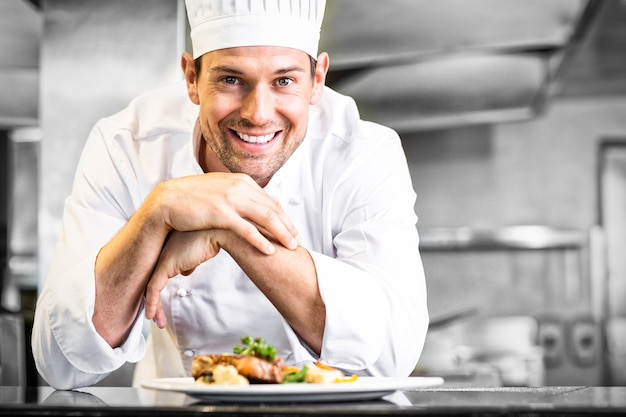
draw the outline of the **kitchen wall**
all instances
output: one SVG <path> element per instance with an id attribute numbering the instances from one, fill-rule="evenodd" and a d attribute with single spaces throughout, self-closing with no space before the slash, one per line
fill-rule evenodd
<path id="1" fill-rule="evenodd" d="M 418 197 L 416 208 L 419 218 L 419 229 L 438 227 L 466 227 L 492 229 L 514 225 L 541 225 L 588 232 L 598 224 L 598 165 L 599 143 L 606 138 L 626 138 L 626 97 L 586 97 L 579 99 L 566 98 L 553 101 L 545 113 L 533 121 L 404 135 L 403 140 Z M 432 308 L 435 313 L 448 303 L 449 294 L 441 294 L 441 299 L 433 290 Z M 432 277 L 431 289 L 437 288 L 439 279 L 462 279 L 457 271 L 454 278 Z M 428 260 L 428 251 L 424 256 Z"/>
<path id="2" fill-rule="evenodd" d="M 4 288 L 6 280 L 8 256 L 8 236 L 7 232 L 8 228 L 8 207 L 10 176 L 9 147 L 8 132 L 0 129 L 0 313 L 4 307 Z"/>
<path id="3" fill-rule="evenodd" d="M 626 95 L 588 97 L 557 97 L 539 118 L 525 122 L 428 132 L 402 136 L 418 198 L 416 208 L 419 218 L 418 229 L 426 235 L 433 228 L 462 228 L 493 230 L 514 225 L 541 225 L 563 230 L 577 231 L 588 237 L 578 249 L 556 250 L 424 250 L 422 254 L 426 271 L 431 315 L 436 317 L 463 310 L 476 309 L 482 317 L 523 315 L 558 322 L 555 337 L 569 338 L 567 322 L 581 320 L 594 323 L 587 332 L 589 339 L 559 341 L 560 349 L 555 355 L 561 361 L 559 366 L 548 370 L 546 384 L 599 384 L 622 378 L 610 370 L 612 364 L 607 356 L 602 323 L 621 305 L 624 298 L 623 284 L 615 284 L 624 277 L 613 277 L 613 284 L 606 281 L 606 275 L 593 273 L 592 237 L 599 224 L 599 159 L 601 142 L 606 139 L 626 142 Z M 567 359 L 567 349 L 577 342 L 590 344 L 588 352 L 594 358 L 593 365 L 582 367 Z M 610 298 L 606 288 L 621 291 Z"/>

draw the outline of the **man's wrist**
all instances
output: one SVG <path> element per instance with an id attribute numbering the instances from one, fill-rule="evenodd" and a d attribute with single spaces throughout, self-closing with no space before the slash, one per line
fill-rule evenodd
<path id="1" fill-rule="evenodd" d="M 155 189 L 148 197 L 142 206 L 139 211 L 140 219 L 146 229 L 152 233 L 157 233 L 164 238 L 173 230 L 172 223 L 170 219 L 170 211 L 164 197 L 167 194 L 161 191 L 162 184 L 159 184 Z"/>

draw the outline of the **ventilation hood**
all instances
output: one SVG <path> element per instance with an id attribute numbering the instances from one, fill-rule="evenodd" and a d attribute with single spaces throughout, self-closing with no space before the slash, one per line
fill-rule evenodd
<path id="1" fill-rule="evenodd" d="M 624 2 L 600 0 L 327 0 L 320 49 L 331 53 L 331 69 L 327 84 L 355 98 L 364 117 L 383 123 L 403 132 L 452 127 L 480 123 L 493 123 L 531 118 L 540 113 L 551 96 L 562 70 L 597 13 L 598 5 L 620 7 Z M 0 5 L 0 128 L 37 125 L 39 100 L 39 48 L 44 30 L 45 1 L 43 11 L 36 0 L 1 0 Z M 613 20 L 608 29 L 624 22 Z M 594 58 L 602 53 L 594 51 Z"/>
<path id="2" fill-rule="evenodd" d="M 592 0 L 388 0 L 384 1 L 334 0 L 327 3 L 320 50 L 330 52 L 331 68 L 328 84 L 337 90 L 355 98 L 364 117 L 387 125 L 401 132 L 409 132 L 484 123 L 494 123 L 527 119 L 535 116 L 543 109 L 553 90 L 560 71 L 584 34 L 599 4 Z"/>

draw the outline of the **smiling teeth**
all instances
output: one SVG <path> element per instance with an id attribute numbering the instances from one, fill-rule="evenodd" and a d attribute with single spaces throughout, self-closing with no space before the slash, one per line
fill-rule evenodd
<path id="1" fill-rule="evenodd" d="M 266 143 L 273 139 L 273 138 L 275 134 L 274 133 L 262 136 L 252 136 L 245 134 L 237 132 L 237 136 L 244 141 L 249 143 L 262 144 Z"/>

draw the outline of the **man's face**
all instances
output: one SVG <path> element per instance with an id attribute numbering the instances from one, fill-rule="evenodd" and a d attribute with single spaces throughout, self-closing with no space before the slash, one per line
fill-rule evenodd
<path id="1" fill-rule="evenodd" d="M 307 129 L 309 105 L 316 103 L 321 95 L 328 60 L 312 75 L 309 56 L 304 52 L 290 48 L 258 46 L 225 49 L 209 52 L 202 57 L 200 74 L 195 74 L 195 83 L 189 83 L 188 71 L 194 66 L 182 64 L 187 77 L 189 93 L 192 100 L 200 105 L 199 119 L 201 129 L 206 145 L 201 163 L 212 171 L 227 171 L 248 174 L 263 187 L 286 161 L 303 141 Z"/>

